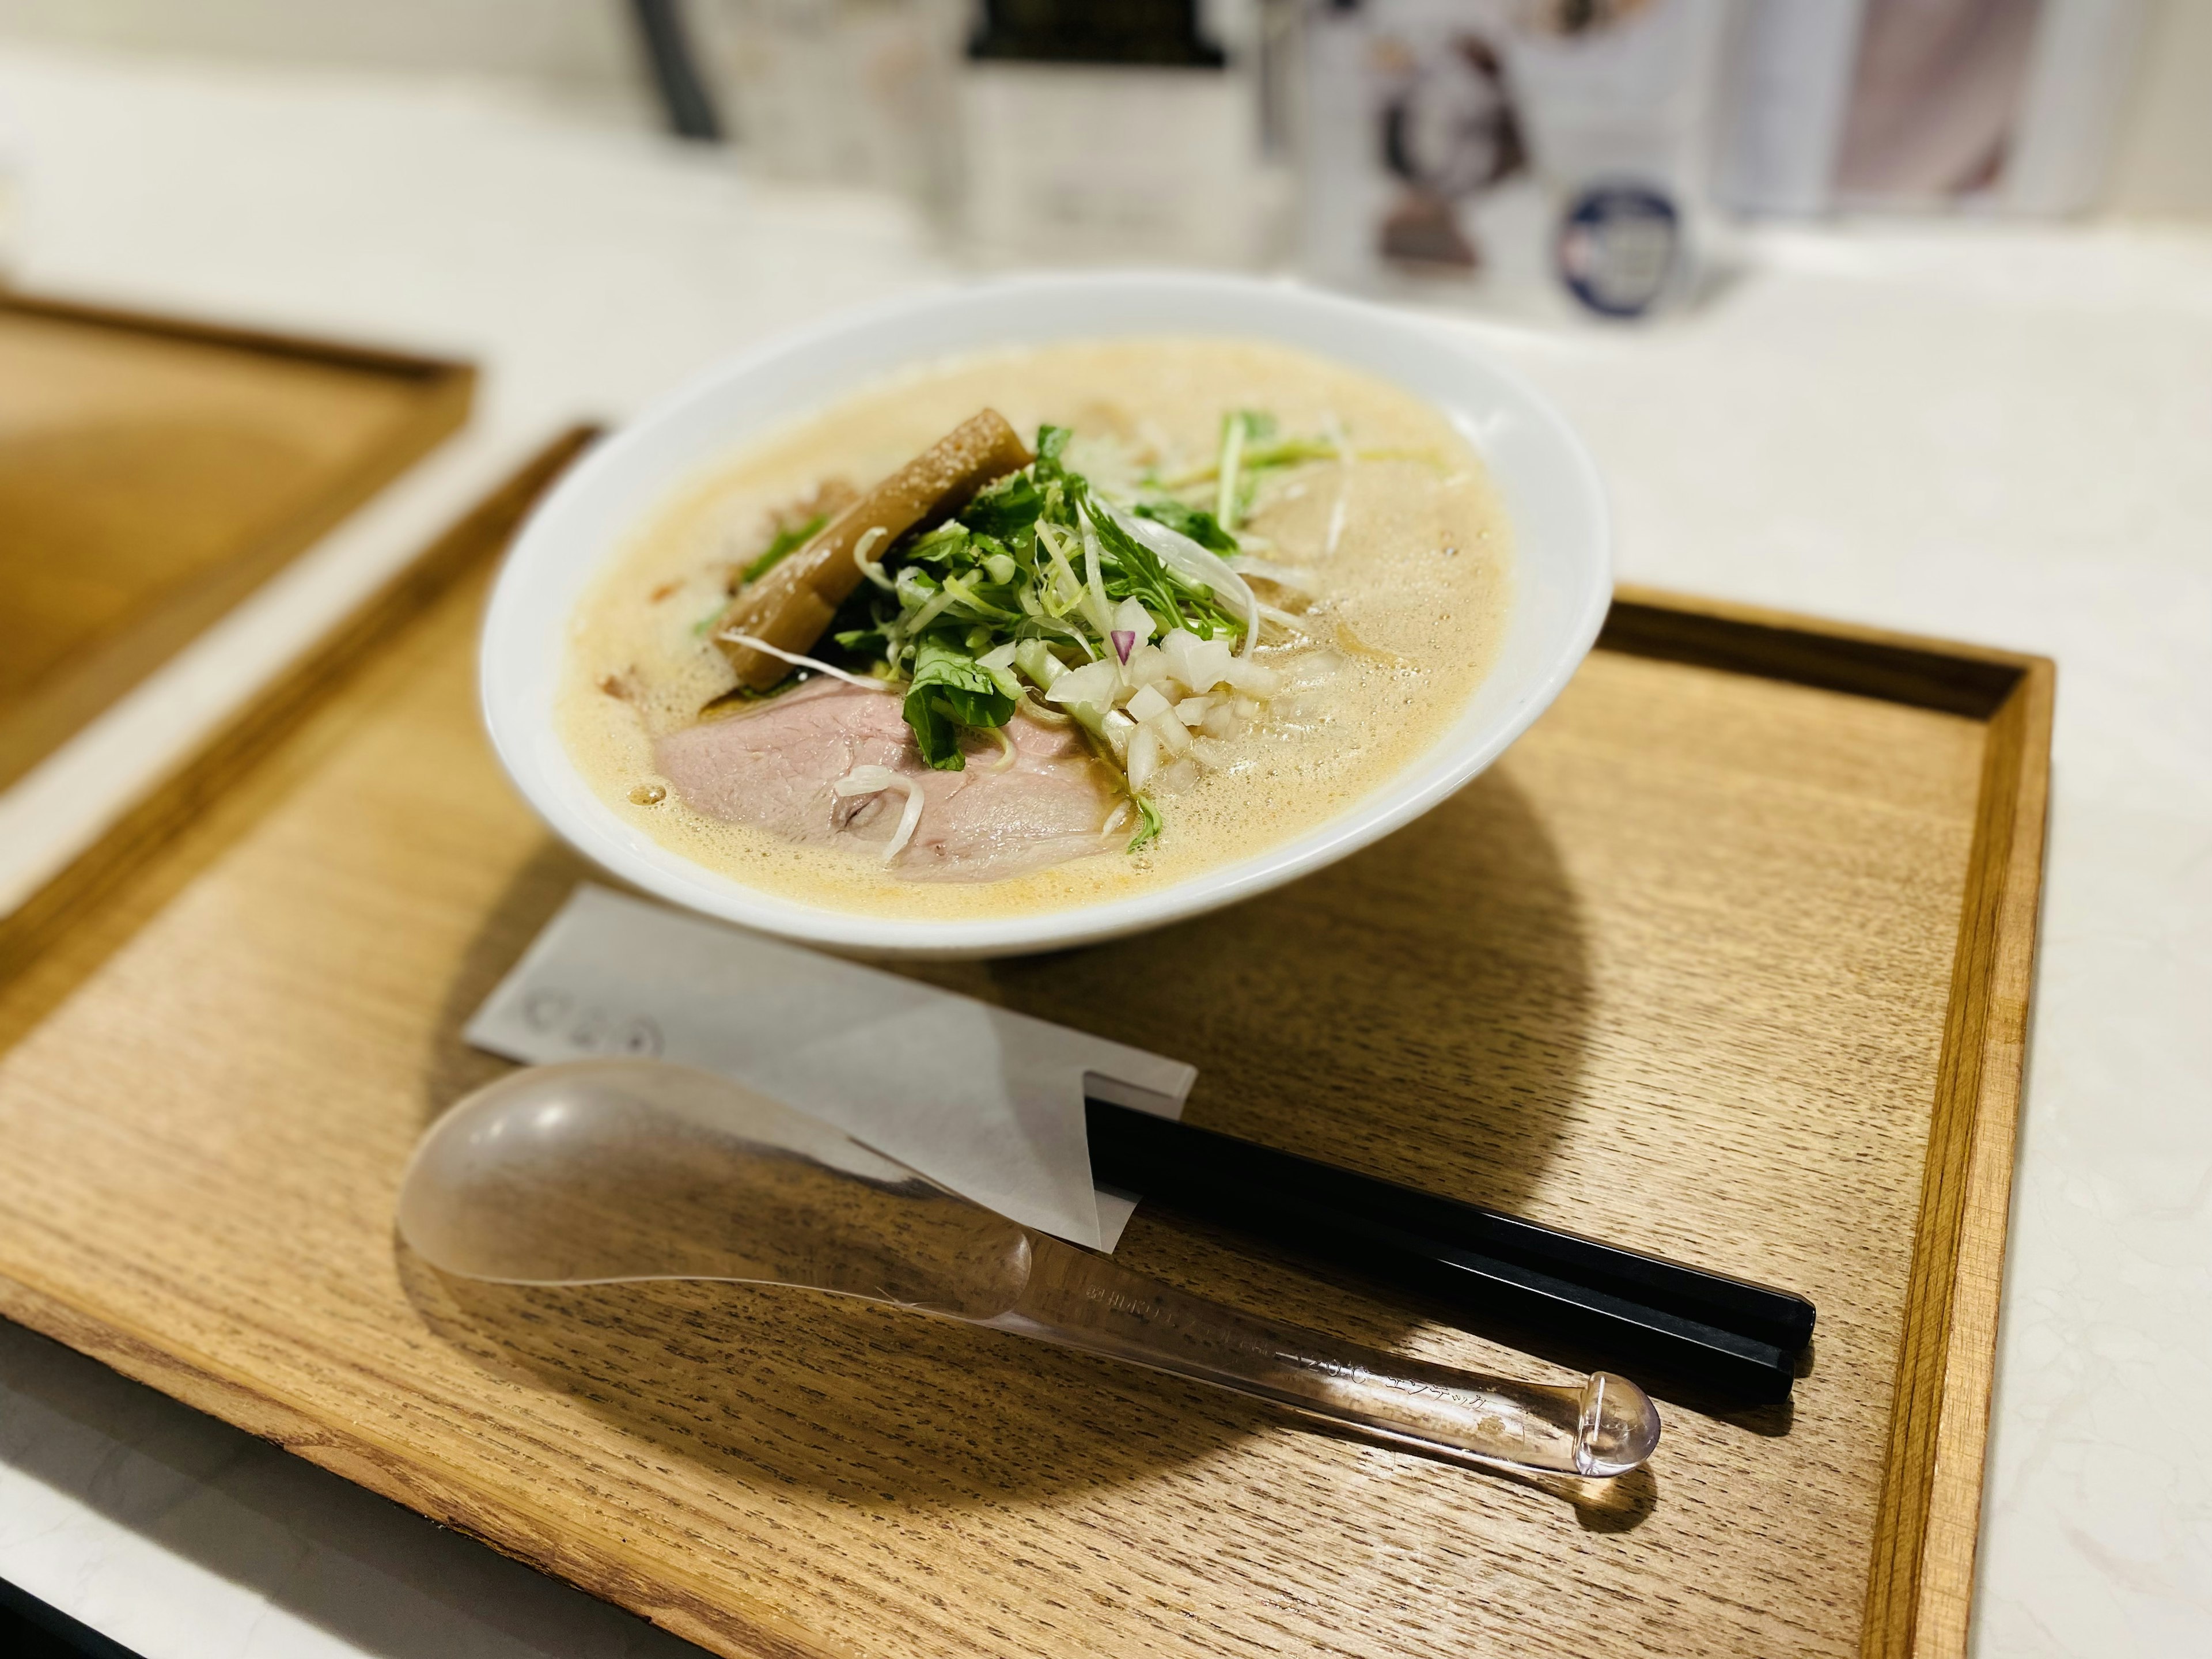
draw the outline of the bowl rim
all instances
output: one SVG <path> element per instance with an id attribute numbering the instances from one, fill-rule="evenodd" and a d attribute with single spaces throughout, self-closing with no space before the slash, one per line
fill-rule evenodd
<path id="1" fill-rule="evenodd" d="M 1038 952 L 1100 942 L 1187 919 L 1257 896 L 1349 855 L 1431 810 L 1490 766 L 1556 700 L 1596 640 L 1612 600 L 1612 515 L 1595 459 L 1552 402 L 1443 319 L 1390 307 L 1290 280 L 1172 270 L 1024 274 L 934 287 L 839 313 L 756 343 L 691 376 L 587 449 L 535 505 L 503 556 L 483 618 L 478 656 L 479 707 L 496 757 L 526 803 L 568 844 L 619 879 L 690 911 L 812 945 L 884 958 L 969 958 Z M 563 520 L 661 441 L 660 430 L 738 382 L 831 347 L 846 337 L 998 297 L 1055 295 L 1071 302 L 1066 331 L 1019 336 L 1018 343 L 1174 334 L 1174 329 L 1085 329 L 1079 299 L 1115 290 L 1171 297 L 1176 290 L 1217 302 L 1242 295 L 1415 343 L 1424 338 L 1469 357 L 1554 447 L 1588 521 L 1591 580 L 1553 656 L 1480 740 L 1453 750 L 1449 733 L 1362 799 L 1303 833 L 1160 888 L 1090 904 L 986 918 L 884 917 L 789 901 L 662 849 L 677 868 L 663 867 L 581 777 L 558 739 L 543 742 L 552 711 L 520 707 L 506 670 L 526 645 L 532 566 Z M 1276 341 L 1379 376 L 1382 371 L 1283 331 L 1256 326 L 1249 337 Z M 550 749 L 590 803 L 581 814 L 538 759 Z M 873 373 L 878 380 L 954 354 L 937 350 L 886 359 Z M 653 488 L 662 501 L 699 468 L 670 466 Z M 579 582 L 604 569 L 612 550 L 604 545 Z M 825 392 L 823 402 L 864 389 L 866 379 Z M 771 433 L 774 422 L 757 426 L 736 444 Z M 1191 332 L 1236 338 L 1232 329 L 1203 328 Z M 538 648 L 562 651 L 563 636 Z"/>

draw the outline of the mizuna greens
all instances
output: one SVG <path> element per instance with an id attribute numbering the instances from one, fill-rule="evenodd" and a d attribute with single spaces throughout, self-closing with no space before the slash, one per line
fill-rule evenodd
<path id="1" fill-rule="evenodd" d="M 1121 906 L 1301 843 L 1391 790 L 1456 729 L 1510 632 L 1515 596 L 1512 527 L 1476 448 L 1444 413 L 1393 382 L 1270 340 L 1191 335 L 1057 339 L 911 362 L 703 453 L 622 532 L 568 611 L 553 718 L 578 775 L 636 841 L 734 884 L 811 909 L 933 926 Z"/>
<path id="2" fill-rule="evenodd" d="M 988 485 L 951 520 L 884 548 L 864 538 L 854 551 L 866 580 L 842 608 L 814 659 L 788 659 L 902 694 L 904 715 L 924 760 L 934 769 L 963 769 L 963 733 L 1001 731 L 1019 710 L 1051 723 L 1073 720 L 1125 781 L 1139 820 L 1131 852 L 1158 834 L 1161 821 L 1150 793 L 1160 782 L 1184 783 L 1223 757 L 1217 744 L 1249 724 L 1281 678 L 1252 656 L 1266 608 L 1229 560 L 1241 552 L 1235 528 L 1249 511 L 1257 478 L 1272 469 L 1346 457 L 1340 445 L 1319 441 L 1277 441 L 1267 416 L 1239 411 L 1224 418 L 1215 465 L 1174 479 L 1149 478 L 1114 497 L 1068 464 L 1069 428 L 1041 427 L 1033 463 Z M 1211 510 L 1185 498 L 1201 488 L 1212 497 Z M 775 549 L 754 561 L 748 574 L 772 565 Z"/>

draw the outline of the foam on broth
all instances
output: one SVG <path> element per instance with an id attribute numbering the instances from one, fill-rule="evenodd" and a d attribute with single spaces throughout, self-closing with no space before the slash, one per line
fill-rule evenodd
<path id="1" fill-rule="evenodd" d="M 1054 345 L 936 363 L 882 382 L 756 441 L 672 498 L 631 537 L 592 586 L 572 622 L 559 695 L 558 727 L 581 773 L 615 812 L 666 848 L 741 882 L 801 903 L 899 917 L 986 918 L 1094 904 L 1165 885 L 1296 836 L 1350 808 L 1428 750 L 1462 713 L 1494 658 L 1511 588 L 1509 530 L 1480 459 L 1437 410 L 1389 384 L 1306 353 L 1255 341 L 1142 338 Z M 1046 420 L 1170 459 L 1162 471 L 1211 460 L 1224 411 L 1267 410 L 1287 435 L 1339 429 L 1355 451 L 1393 451 L 1389 458 L 1304 465 L 1264 487 L 1248 528 L 1273 544 L 1264 557 L 1315 572 L 1314 633 L 1343 636 L 1345 666 L 1316 692 L 1287 691 L 1270 705 L 1270 718 L 1232 743 L 1237 758 L 1182 793 L 1159 799 L 1164 834 L 1139 854 L 1103 854 L 1017 878 L 972 884 L 899 880 L 866 848 L 809 847 L 686 807 L 654 769 L 652 744 L 735 683 L 704 625 L 724 605 L 729 568 L 756 555 L 771 534 L 770 518 L 835 477 L 866 489 L 987 404 L 1029 436 Z M 1272 628 L 1263 635 L 1262 659 L 1294 671 L 1300 649 Z M 1340 489 L 1346 500 L 1335 553 L 1324 552 Z"/>

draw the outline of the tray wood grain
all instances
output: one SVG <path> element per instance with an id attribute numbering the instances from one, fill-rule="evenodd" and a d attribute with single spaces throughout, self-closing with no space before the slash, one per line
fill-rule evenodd
<path id="1" fill-rule="evenodd" d="M 0 607 L 7 649 L 0 653 L 0 788 L 14 781 L 463 422 L 471 402 L 474 371 L 459 363 L 0 292 Z"/>
<path id="2" fill-rule="evenodd" d="M 471 648 L 483 568 L 572 439 L 480 512 L 0 933 L 0 1311 L 726 1655 L 1958 1655 L 1964 1648 L 2039 866 L 2052 671 L 2044 661 L 1635 592 L 1560 703 L 1489 775 L 1404 832 L 1276 896 L 1141 939 L 1042 959 L 921 969 L 939 982 L 1198 1060 L 1194 1121 L 1808 1292 L 1822 1310 L 1814 1360 L 1791 1407 L 1728 1414 L 1673 1401 L 1653 1465 L 1612 1486 L 1487 1477 L 1303 1425 L 1259 1406 L 1105 1362 L 831 1298 L 689 1284 L 555 1292 L 446 1282 L 395 1243 L 391 1201 L 412 1140 L 459 1094 L 507 1068 L 460 1042 L 460 1024 L 583 874 L 500 780 L 473 714 Z M 1553 1363 L 1455 1331 L 1404 1305 L 1139 1212 L 1121 1259 L 1200 1292 L 1444 1361 L 1547 1374 Z"/>

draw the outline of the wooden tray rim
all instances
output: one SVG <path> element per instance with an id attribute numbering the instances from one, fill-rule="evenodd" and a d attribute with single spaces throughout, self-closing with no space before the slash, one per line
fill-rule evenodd
<path id="1" fill-rule="evenodd" d="M 367 372 L 433 382 L 474 380 L 477 370 L 465 361 L 353 341 L 184 316 L 15 288 L 0 282 L 0 311 L 242 350 L 335 364 Z"/>
<path id="2" fill-rule="evenodd" d="M 1997 1310 L 2028 1024 L 2046 817 L 2055 665 L 2047 658 L 1623 585 L 1597 648 L 1711 666 L 1970 716 L 1988 726 L 1986 747 L 1930 1130 L 1862 1635 L 1863 1659 L 1963 1659 L 1966 1646 L 1996 1352 Z M 823 1650 L 780 1615 L 702 1582 L 659 1585 L 573 1536 L 514 1492 L 451 1490 L 356 1426 L 322 1421 L 204 1358 L 185 1355 L 29 1280 L 0 1273 L 0 1314 L 702 1644 L 781 1659 Z M 379 648 L 428 610 L 460 577 L 501 549 L 532 503 L 598 434 L 585 425 L 565 431 L 432 544 L 168 775 L 109 831 L 0 924 L 0 985 L 12 980 L 155 855 L 171 828 L 249 773 Z"/>
<path id="3" fill-rule="evenodd" d="M 477 370 L 466 362 L 342 341 L 163 314 L 26 291 L 0 283 L 0 316 L 14 315 L 331 366 L 414 385 L 416 405 L 386 439 L 331 477 L 312 501 L 293 513 L 152 617 L 137 616 L 91 641 L 75 664 L 34 684 L 25 700 L 0 722 L 0 789 L 22 776 L 367 501 L 465 423 L 473 402 Z"/>

